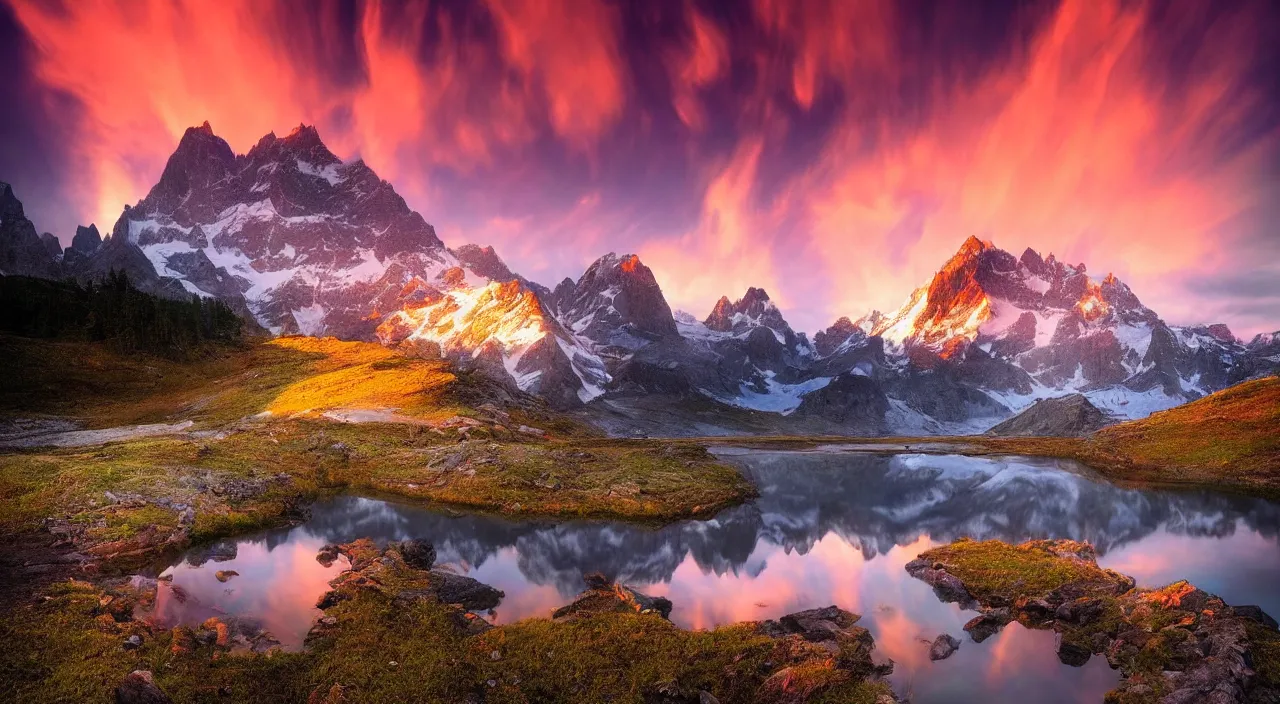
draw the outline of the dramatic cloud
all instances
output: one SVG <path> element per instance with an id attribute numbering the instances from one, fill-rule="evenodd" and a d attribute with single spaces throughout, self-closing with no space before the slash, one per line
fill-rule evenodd
<path id="1" fill-rule="evenodd" d="M 285 133 L 300 122 L 311 123 L 342 158 L 362 157 L 433 223 L 448 243 L 492 243 L 518 272 L 553 284 L 609 250 L 638 252 L 654 270 L 674 306 L 703 316 L 720 295 L 740 296 L 749 285 L 767 288 L 797 328 L 813 331 L 842 316 L 895 307 L 971 234 L 1016 252 L 1028 247 L 1119 276 L 1171 322 L 1226 321 L 1241 335 L 1280 327 L 1277 208 L 1280 197 L 1280 11 L 1270 2 L 1067 0 L 1039 2 L 905 3 L 871 0 L 607 2 L 603 0 L 487 0 L 483 2 L 201 2 L 197 0 L 0 0 L 0 54 L 15 71 L 1 87 L 17 100 L 0 125 L 2 178 L 13 182 L 38 226 L 67 240 L 77 223 L 94 221 L 108 230 L 124 205 L 144 196 L 185 127 L 207 121 L 240 152 L 270 131 Z"/>

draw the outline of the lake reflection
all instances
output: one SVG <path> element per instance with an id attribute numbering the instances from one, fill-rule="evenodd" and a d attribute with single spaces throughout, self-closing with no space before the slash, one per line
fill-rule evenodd
<path id="1" fill-rule="evenodd" d="M 724 449 L 719 454 L 738 465 L 760 488 L 761 498 L 705 521 L 688 521 L 655 530 L 604 522 L 510 521 L 488 516 L 459 515 L 348 495 L 315 505 L 307 524 L 203 550 L 166 571 L 188 596 L 183 604 L 162 592 L 159 609 L 162 619 L 194 623 L 218 613 L 259 617 L 286 646 L 297 647 L 318 612 L 312 605 L 342 565 L 324 569 L 313 558 L 320 545 L 363 537 L 384 541 L 417 537 L 434 541 L 442 562 L 507 592 L 493 618 L 499 623 L 548 614 L 582 589 L 581 575 L 595 570 L 674 602 L 672 621 L 690 628 L 776 617 L 795 610 L 833 604 L 856 611 L 876 637 L 878 652 L 895 660 L 894 686 L 915 701 L 1097 701 L 1119 678 L 1100 657 L 1077 669 L 1057 662 L 1053 633 L 1013 627 L 979 645 L 967 640 L 960 628 L 973 614 L 938 601 L 928 586 L 907 576 L 903 565 L 928 547 L 966 536 L 1014 541 L 1044 537 L 1066 537 L 1093 542 L 1104 565 L 1135 576 L 1140 585 L 1155 587 L 1183 577 L 1235 604 L 1253 603 L 1280 615 L 1279 506 L 1272 502 L 1211 493 L 1180 493 L 1117 488 L 1069 461 L 912 455 L 887 456 L 834 452 L 764 452 Z M 965 641 L 953 658 L 931 664 L 924 641 L 946 631 Z M 235 570 L 241 574 L 222 584 L 213 577 L 215 570 Z"/>

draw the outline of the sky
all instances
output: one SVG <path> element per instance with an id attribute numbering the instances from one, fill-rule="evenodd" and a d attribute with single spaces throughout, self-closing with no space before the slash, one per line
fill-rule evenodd
<path id="1" fill-rule="evenodd" d="M 672 306 L 704 317 L 722 294 L 736 300 L 750 285 L 766 289 L 795 328 L 813 332 L 841 317 L 895 309 L 973 234 L 1017 254 L 1028 247 L 1121 279 L 1170 323 L 1225 322 L 1242 338 L 1280 327 L 1280 2 L 1216 0 L 1064 0 L 1041 2 L 882 0 L 473 0 L 418 2 L 319 0 L 0 0 L 0 179 L 11 183 L 37 227 L 68 243 L 77 224 L 95 222 L 104 231 L 154 184 L 185 128 L 207 121 L 239 153 L 270 131 L 283 136 L 300 123 L 315 124 L 329 148 L 344 159 L 362 158 L 432 224 L 446 244 L 492 244 L 515 272 L 553 286 L 607 252 L 636 253 L 653 271 Z"/>

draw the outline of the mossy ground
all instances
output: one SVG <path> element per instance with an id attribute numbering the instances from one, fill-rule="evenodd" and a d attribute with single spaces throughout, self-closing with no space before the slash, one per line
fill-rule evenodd
<path id="1" fill-rule="evenodd" d="M 721 463 L 701 448 L 630 442 L 524 439 L 459 441 L 454 437 L 403 424 L 347 424 L 303 418 L 257 424 L 220 439 L 148 438 L 95 447 L 0 454 L 0 532 L 12 533 L 36 529 L 44 518 L 62 515 L 93 526 L 98 538 L 118 540 L 149 526 L 176 526 L 177 511 L 157 507 L 156 499 L 194 506 L 193 540 L 209 539 L 261 527 L 290 517 L 290 510 L 323 491 L 363 490 L 520 515 L 608 517 L 660 521 L 711 513 L 752 496 L 755 489 L 733 468 Z M 264 491 L 242 498 L 216 491 L 218 486 L 239 480 L 265 482 Z M 148 503 L 136 506 L 108 504 L 106 493 L 137 496 Z M 268 481 L 281 472 L 289 477 L 286 483 Z M 214 491 L 198 491 L 201 484 L 214 487 Z"/>
<path id="2" fill-rule="evenodd" d="M 24 373 L 0 382 L 0 406 L 10 418 L 47 414 L 76 418 L 91 428 L 188 419 L 217 435 L 146 438 L 84 448 L 32 450 L 0 454 L 0 532 L 31 530 L 52 514 L 91 524 L 96 537 L 118 541 L 149 525 L 173 525 L 177 514 L 149 504 L 107 506 L 106 491 L 195 505 L 194 539 L 205 539 L 259 527 L 288 516 L 290 509 L 321 491 L 341 489 L 374 490 L 415 498 L 520 514 L 617 517 L 658 521 L 712 512 L 754 494 L 749 482 L 698 447 L 649 442 L 607 440 L 537 404 L 500 411 L 498 420 L 477 408 L 481 382 L 439 360 L 410 358 L 375 344 L 297 337 L 260 341 L 238 348 L 214 348 L 207 359 L 181 364 L 158 358 L 118 355 L 100 344 L 1 338 L 0 343 Z M 282 472 L 292 480 L 248 497 L 193 491 L 193 487 L 242 480 L 259 480 Z M 340 423 L 321 416 L 329 410 L 394 412 L 398 423 Z M 525 424 L 544 429 L 541 436 L 518 431 Z M 448 426 L 453 418 L 468 420 L 467 424 Z"/>
<path id="3" fill-rule="evenodd" d="M 339 690 L 345 702 L 458 702 L 482 693 L 486 702 L 648 702 L 662 694 L 696 698 L 705 689 L 725 702 L 784 701 L 800 692 L 811 693 L 810 702 L 872 703 L 889 688 L 837 667 L 818 646 L 792 640 L 780 641 L 755 633 L 754 624 L 738 624 L 709 631 L 684 631 L 654 614 L 603 612 L 560 623 L 537 618 L 495 628 L 477 636 L 465 636 L 455 627 L 456 610 L 432 601 L 396 602 L 377 592 L 363 591 L 326 612 L 338 620 L 307 652 L 230 655 L 182 638 L 178 631 L 152 631 L 132 621 L 118 623 L 105 614 L 100 591 L 84 582 L 57 584 L 41 601 L 19 607 L 0 624 L 0 637 L 10 644 L 0 655 L 0 698 L 21 702 L 108 701 L 119 679 L 136 668 L 153 671 L 157 685 L 178 702 L 301 702 Z M 144 641 L 137 651 L 122 648 L 123 639 L 137 633 Z"/>
<path id="4" fill-rule="evenodd" d="M 997 597 L 1010 604 L 1024 598 L 1041 598 L 1064 585 L 1079 582 L 1107 582 L 1120 578 L 1116 573 L 1098 567 L 1092 562 L 1064 558 L 1048 549 L 1044 541 L 1031 541 L 1017 546 L 997 540 L 983 541 L 961 539 L 950 544 L 931 549 L 919 555 L 923 559 L 942 563 L 948 572 L 961 580 L 972 595 L 981 602 Z"/>

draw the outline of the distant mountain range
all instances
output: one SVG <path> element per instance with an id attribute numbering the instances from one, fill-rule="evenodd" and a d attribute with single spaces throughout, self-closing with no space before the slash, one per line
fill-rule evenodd
<path id="1" fill-rule="evenodd" d="M 651 270 L 634 255 L 606 254 L 575 280 L 566 279 L 551 289 L 512 272 L 490 246 L 445 247 L 429 224 L 362 161 L 344 163 L 328 150 L 313 127 L 300 126 L 284 138 L 269 134 L 241 156 L 205 124 L 188 129 L 147 197 L 125 210 L 105 239 L 94 226 L 80 227 L 66 251 L 51 234 L 38 235 L 9 186 L 0 183 L 0 273 L 87 280 L 123 269 L 141 289 L 173 298 L 195 295 L 219 298 L 269 332 L 372 340 L 454 359 L 619 433 L 712 434 L 740 432 L 957 433 L 982 431 L 1040 399 L 1078 393 L 1117 418 L 1137 418 L 1280 368 L 1280 332 L 1238 341 L 1224 325 L 1169 326 L 1115 276 L 1091 277 L 1083 264 L 1071 265 L 1026 249 L 1019 257 L 972 237 L 897 311 L 840 319 L 811 339 L 792 329 L 764 290 L 750 287 L 738 301 L 723 296 L 704 319 L 671 310 Z"/>

